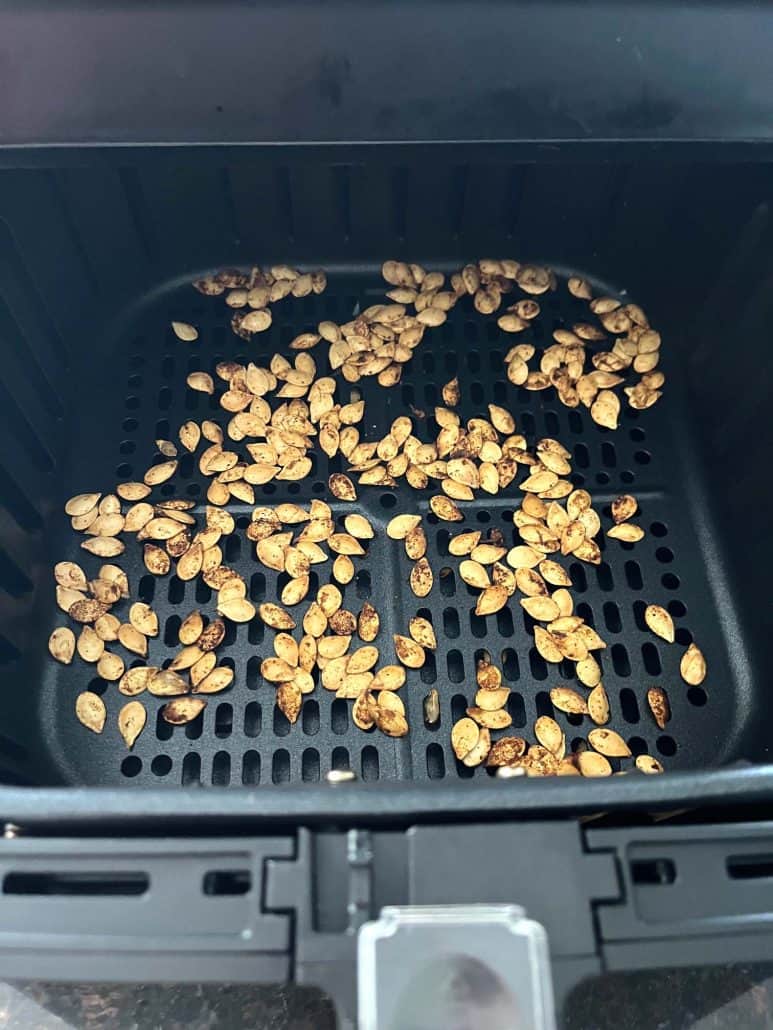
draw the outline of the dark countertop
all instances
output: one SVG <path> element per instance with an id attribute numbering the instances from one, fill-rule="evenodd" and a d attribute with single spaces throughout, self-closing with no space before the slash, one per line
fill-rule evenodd
<path id="1" fill-rule="evenodd" d="M 290 986 L 196 985 L 132 985 L 25 983 L 5 982 L 0 984 L 0 1029 L 47 1030 L 243 1030 L 334 1030 L 335 1021 L 330 1001 L 315 990 Z M 607 975 L 580 985 L 568 999 L 560 1030 L 767 1030 L 773 1029 L 773 962 L 751 966 L 743 965 Z"/>

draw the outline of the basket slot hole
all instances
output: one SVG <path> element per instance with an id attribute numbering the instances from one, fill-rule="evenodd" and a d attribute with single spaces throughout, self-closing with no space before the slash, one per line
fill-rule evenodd
<path id="1" fill-rule="evenodd" d="M 303 751 L 301 765 L 301 777 L 304 782 L 315 782 L 320 780 L 320 759 L 319 752 L 314 748 L 308 748 Z"/>
<path id="2" fill-rule="evenodd" d="M 244 754 L 242 762 L 242 783 L 245 785 L 254 785 L 259 783 L 260 779 L 260 756 L 258 752 L 254 750 L 250 750 Z"/>
<path id="3" fill-rule="evenodd" d="M 648 641 L 643 644 L 641 649 L 643 662 L 646 672 L 652 676 L 657 676 L 661 674 L 662 668 L 659 653 L 655 644 Z"/>
<path id="4" fill-rule="evenodd" d="M 290 776 L 290 756 L 288 751 L 284 749 L 279 749 L 272 755 L 272 782 L 276 784 L 289 782 Z"/>
<path id="5" fill-rule="evenodd" d="M 341 698 L 337 698 L 333 700 L 331 707 L 331 728 L 333 732 L 339 735 L 346 733 L 349 725 L 349 710 L 347 702 Z"/>
<path id="6" fill-rule="evenodd" d="M 423 683 L 430 684 L 435 683 L 437 678 L 436 659 L 432 651 L 427 650 L 424 664 L 420 670 L 420 676 Z"/>
<path id="7" fill-rule="evenodd" d="M 368 745 L 362 749 L 361 756 L 361 771 L 362 779 L 367 782 L 375 781 L 379 779 L 379 757 L 377 748 L 372 745 Z"/>
<path id="8" fill-rule="evenodd" d="M 445 759 L 442 747 L 437 743 L 431 743 L 426 750 L 426 762 L 428 779 L 443 779 L 445 775 Z"/>
<path id="9" fill-rule="evenodd" d="M 201 761 L 200 757 L 197 753 L 191 752 L 184 756 L 182 767 L 182 777 L 181 781 L 183 786 L 187 786 L 201 783 Z"/>
<path id="10" fill-rule="evenodd" d="M 447 655 L 447 668 L 449 679 L 454 683 L 459 683 L 463 681 L 464 677 L 464 660 L 461 652 L 456 649 L 451 649 Z"/>

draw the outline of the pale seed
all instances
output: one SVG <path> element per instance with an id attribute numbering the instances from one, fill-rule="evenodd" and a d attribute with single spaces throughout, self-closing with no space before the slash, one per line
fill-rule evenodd
<path id="1" fill-rule="evenodd" d="M 81 723 L 93 732 L 98 734 L 102 732 L 106 719 L 106 707 L 101 697 L 90 691 L 85 691 L 78 695 L 75 706 L 76 716 Z"/>
<path id="2" fill-rule="evenodd" d="M 485 616 L 496 612 L 502 609 L 507 602 L 509 595 L 507 588 L 503 585 L 491 585 L 483 589 L 477 600 L 475 611 L 477 615 Z"/>
<path id="3" fill-rule="evenodd" d="M 373 668 L 378 660 L 379 654 L 378 648 L 372 645 L 366 645 L 357 649 L 349 655 L 346 666 L 346 671 L 348 675 L 354 675 L 369 671 Z"/>
<path id="4" fill-rule="evenodd" d="M 493 711 L 489 711 L 476 707 L 468 707 L 466 711 L 467 716 L 474 719 L 483 728 L 500 730 L 509 727 L 512 723 L 512 716 L 506 711 L 501 709 Z"/>
<path id="5" fill-rule="evenodd" d="M 589 655 L 577 663 L 576 668 L 577 676 L 582 685 L 593 688 L 601 681 L 601 670 L 593 655 Z"/>
<path id="6" fill-rule="evenodd" d="M 608 729 L 592 729 L 588 735 L 588 741 L 595 750 L 607 757 L 630 757 L 631 753 L 630 749 L 625 741 L 619 734 L 612 730 Z"/>
<path id="7" fill-rule="evenodd" d="M 699 648 L 692 642 L 685 652 L 680 662 L 680 672 L 684 681 L 690 685 L 696 686 L 701 684 L 705 678 L 707 670 L 705 658 Z"/>
<path id="8" fill-rule="evenodd" d="M 606 757 L 594 751 L 585 751 L 579 753 L 576 758 L 578 768 L 582 776 L 587 777 L 604 777 L 612 775 L 612 769 Z"/>
<path id="9" fill-rule="evenodd" d="M 244 598 L 234 598 L 222 602 L 218 598 L 218 609 L 219 613 L 227 618 L 231 621 L 239 623 L 245 623 L 250 621 L 256 616 L 256 610 L 252 603 Z"/>
<path id="10" fill-rule="evenodd" d="M 139 701 L 130 701 L 123 706 L 118 715 L 118 729 L 127 747 L 131 750 L 146 723 L 147 715 L 144 707 Z"/>
<path id="11" fill-rule="evenodd" d="M 598 682 L 591 691 L 587 700 L 589 714 L 596 725 L 604 725 L 608 722 L 610 713 L 608 699 L 606 692 L 601 682 Z"/>
<path id="12" fill-rule="evenodd" d="M 560 616 L 560 610 L 556 602 L 549 597 L 539 596 L 527 597 L 520 599 L 520 604 L 531 617 L 539 621 L 547 622 L 551 622 Z"/>
<path id="13" fill-rule="evenodd" d="M 141 657 L 146 657 L 148 652 L 147 638 L 131 624 L 126 623 L 121 625 L 118 631 L 118 641 L 128 650 L 137 654 Z"/>
<path id="14" fill-rule="evenodd" d="M 86 493 L 73 496 L 65 503 L 65 512 L 68 516 L 75 517 L 83 516 L 87 514 L 95 508 L 101 496 L 101 493 Z"/>
<path id="15" fill-rule="evenodd" d="M 193 692 L 197 694 L 211 694 L 218 693 L 225 689 L 232 683 L 234 676 L 234 670 L 228 667 L 222 666 L 215 669 L 197 683 L 194 686 Z"/>
<path id="16" fill-rule="evenodd" d="M 457 759 L 462 760 L 473 748 L 477 744 L 481 730 L 479 726 L 468 716 L 457 721 L 452 728 L 451 733 L 451 741 L 452 747 Z"/>
<path id="17" fill-rule="evenodd" d="M 213 650 L 202 654 L 200 658 L 190 667 L 189 673 L 191 686 L 195 689 L 215 668 L 217 659 Z"/>
<path id="18" fill-rule="evenodd" d="M 198 332 L 196 328 L 188 323 L 177 321 L 172 321 L 171 326 L 177 338 L 184 342 L 192 342 L 198 339 Z"/>
<path id="19" fill-rule="evenodd" d="M 81 548 L 91 553 L 100 557 L 116 557 L 125 551 L 125 544 L 114 537 L 102 536 L 98 536 L 81 542 Z"/>
<path id="20" fill-rule="evenodd" d="M 132 502 L 142 500 L 151 493 L 151 489 L 146 484 L 137 482 L 129 482 L 117 485 L 116 489 L 118 496 L 127 501 Z"/>
<path id="21" fill-rule="evenodd" d="M 563 712 L 571 714 L 588 714 L 588 709 L 587 702 L 580 694 L 568 687 L 557 687 L 551 689 L 550 694 L 551 702 L 555 708 Z"/>
<path id="22" fill-rule="evenodd" d="M 388 665 L 382 667 L 377 671 L 371 684 L 373 689 L 390 691 L 399 690 L 404 684 L 406 680 L 406 674 L 405 670 L 402 666 L 394 665 Z"/>
<path id="23" fill-rule="evenodd" d="M 431 688 L 423 700 L 423 713 L 424 721 L 427 726 L 434 726 L 439 722 L 440 716 L 439 694 L 436 688 Z"/>
<path id="24" fill-rule="evenodd" d="M 504 707 L 511 693 L 510 689 L 506 687 L 500 687 L 488 689 L 482 687 L 477 690 L 475 697 L 475 706 L 484 711 L 495 711 Z"/>
<path id="25" fill-rule="evenodd" d="M 673 643 L 675 639 L 675 629 L 673 619 L 666 609 L 661 606 L 651 604 L 646 607 L 644 615 L 645 621 L 650 630 L 656 635 L 670 643 Z"/>
<path id="26" fill-rule="evenodd" d="M 120 680 L 124 673 L 125 669 L 125 663 L 121 657 L 104 650 L 97 663 L 97 673 L 103 679 L 109 682 L 114 682 Z"/>
<path id="27" fill-rule="evenodd" d="M 448 545 L 450 553 L 456 556 L 461 556 L 470 554 L 479 542 L 481 535 L 480 530 L 463 533 L 451 538 Z"/>
<path id="28" fill-rule="evenodd" d="M 85 573 L 77 563 L 66 561 L 57 563 L 54 568 L 54 576 L 57 584 L 65 588 L 78 591 L 86 590 L 87 586 L 87 581 Z"/>
<path id="29" fill-rule="evenodd" d="M 626 522 L 615 526 L 606 531 L 607 538 L 616 539 L 628 543 L 635 543 L 641 540 L 644 536 L 644 530 L 635 524 Z"/>
<path id="30" fill-rule="evenodd" d="M 373 528 L 368 519 L 361 515 L 356 513 L 351 513 L 346 516 L 344 520 L 344 525 L 348 534 L 358 539 L 372 539 L 375 535 Z"/>
<path id="31" fill-rule="evenodd" d="M 635 764 L 636 768 L 641 772 L 648 775 L 653 774 L 659 774 L 664 772 L 664 768 L 658 760 L 650 755 L 644 754 L 636 757 Z"/>
<path id="32" fill-rule="evenodd" d="M 49 651 L 53 658 L 64 664 L 70 664 L 74 655 L 76 643 L 73 631 L 68 627 L 59 627 L 53 631 L 49 639 Z"/>
<path id="33" fill-rule="evenodd" d="M 146 604 L 142 602 L 136 602 L 130 607 L 129 614 L 129 619 L 132 626 L 141 633 L 147 636 L 157 636 L 159 629 L 158 615 Z"/>
<path id="34" fill-rule="evenodd" d="M 90 663 L 97 662 L 104 652 L 104 643 L 91 626 L 86 625 L 82 629 L 77 642 L 77 650 L 80 657 L 85 661 Z"/>
<path id="35" fill-rule="evenodd" d="M 475 588 L 482 589 L 490 586 L 490 578 L 488 573 L 484 566 L 477 562 L 471 559 L 465 559 L 460 563 L 459 570 L 460 577 L 466 584 Z"/>
<path id="36" fill-rule="evenodd" d="M 563 752 L 565 745 L 565 740 L 563 731 L 557 722 L 548 716 L 541 716 L 536 721 L 534 725 L 534 730 L 535 736 L 541 745 L 553 754 L 563 758 Z"/>
<path id="37" fill-rule="evenodd" d="M 462 759 L 464 765 L 471 768 L 480 765 L 487 759 L 491 746 L 490 731 L 485 727 L 480 727 L 477 741 Z"/>
<path id="38" fill-rule="evenodd" d="M 352 581 L 355 574 L 355 568 L 350 556 L 339 554 L 334 561 L 332 569 L 332 573 L 337 582 L 344 585 Z"/>

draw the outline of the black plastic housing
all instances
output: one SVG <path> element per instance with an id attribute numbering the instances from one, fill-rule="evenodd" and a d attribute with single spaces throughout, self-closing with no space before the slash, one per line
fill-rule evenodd
<path id="1" fill-rule="evenodd" d="M 2 337 L 0 521 L 0 657 L 6 701 L 0 751 L 2 812 L 19 820 L 190 819 L 196 816 L 373 820 L 441 815 L 461 819 L 483 811 L 573 811 L 769 798 L 773 783 L 763 708 L 771 670 L 767 589 L 772 521 L 766 463 L 772 436 L 767 336 L 771 305 L 771 70 L 753 56 L 769 33 L 771 12 L 747 5 L 427 4 L 407 21 L 405 5 L 220 5 L 10 7 L 3 15 L 2 44 L 10 84 L 0 100 L 0 318 Z M 379 264 L 397 256 L 445 269 L 487 254 L 542 261 L 640 301 L 663 334 L 668 388 L 663 403 L 608 435 L 538 395 L 524 396 L 506 385 L 499 357 L 508 340 L 462 312 L 417 355 L 400 389 L 372 404 L 380 419 L 434 403 L 442 376 L 456 366 L 466 387 L 465 416 L 501 394 L 537 433 L 566 433 L 588 465 L 575 467 L 602 501 L 627 488 L 640 496 L 649 537 L 639 552 L 607 547 L 605 580 L 589 577 L 586 604 L 619 650 L 604 678 L 614 697 L 614 726 L 664 759 L 670 775 L 592 783 L 494 782 L 482 769 L 469 782 L 448 749 L 448 729 L 478 649 L 507 660 L 526 726 L 540 710 L 549 682 L 534 665 L 520 624 L 484 630 L 470 621 L 467 590 L 427 604 L 443 642 L 435 667 L 445 713 L 435 735 L 422 728 L 418 711 L 429 681 L 418 677 L 409 694 L 416 734 L 409 742 L 373 742 L 347 723 L 340 732 L 328 698 L 312 733 L 276 722 L 267 688 L 248 683 L 248 664 L 261 647 L 240 630 L 230 645 L 245 679 L 210 706 L 200 736 L 158 737 L 153 718 L 128 766 L 118 736 L 96 740 L 74 722 L 71 705 L 80 680 L 51 666 L 44 643 L 56 619 L 49 568 L 70 540 L 60 504 L 73 491 L 110 486 L 149 459 L 162 421 L 173 434 L 187 406 L 182 383 L 190 363 L 247 351 L 228 330 L 222 306 L 200 299 L 186 283 L 207 268 L 285 261 L 329 270 L 330 290 L 319 299 L 288 303 L 255 352 L 270 352 L 322 317 L 346 317 L 356 299 L 380 297 Z M 709 655 L 710 679 L 691 697 L 676 678 L 677 651 L 656 646 L 640 625 L 642 604 L 672 602 L 684 643 L 693 635 Z M 661 742 L 643 707 L 643 691 L 657 680 L 672 688 L 675 718 Z M 409 597 L 392 606 L 407 569 L 386 552 L 374 556 L 373 597 L 389 582 L 388 609 L 402 619 Z M 200 348 L 186 351 L 167 329 L 172 316 L 201 321 Z M 364 781 L 335 791 L 321 781 L 327 769 L 351 765 Z M 507 499 L 472 511 L 506 527 Z M 375 520 L 391 511 L 376 493 L 362 496 Z M 460 636 L 445 630 L 445 609 L 457 609 Z M 161 601 L 170 620 L 192 599 Z M 208 784 L 207 791 L 169 790 L 183 782 Z M 555 320 L 572 314 L 564 299 L 550 311 Z M 187 755 L 199 754 L 198 771 L 184 773 Z"/>

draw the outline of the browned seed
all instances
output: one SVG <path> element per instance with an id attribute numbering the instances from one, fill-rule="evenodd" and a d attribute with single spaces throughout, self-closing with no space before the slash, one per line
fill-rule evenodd
<path id="1" fill-rule="evenodd" d="M 422 598 L 427 596 L 431 592 L 434 580 L 433 572 L 426 557 L 421 557 L 414 565 L 410 574 L 410 586 L 413 593 L 418 597 Z"/>
<path id="2" fill-rule="evenodd" d="M 68 613 L 71 618 L 80 623 L 93 623 L 108 610 L 108 606 L 101 602 L 95 599 L 87 599 L 77 601 L 68 608 Z"/>
<path id="3" fill-rule="evenodd" d="M 662 688 L 654 686 L 647 690 L 647 699 L 649 707 L 657 726 L 663 731 L 667 723 L 671 717 L 670 705 L 666 691 Z"/>
<path id="4" fill-rule="evenodd" d="M 523 757 L 526 751 L 526 741 L 519 737 L 504 737 L 493 743 L 487 759 L 487 766 L 494 767 L 509 766 Z"/>
<path id="5" fill-rule="evenodd" d="M 626 521 L 635 515 L 638 510 L 638 504 L 635 498 L 631 495 L 620 495 L 613 501 L 611 506 L 612 516 L 616 525 Z"/>
<path id="6" fill-rule="evenodd" d="M 412 639 L 395 633 L 393 637 L 396 655 L 399 661 L 408 668 L 419 668 L 424 665 L 426 658 L 424 649 Z"/>
<path id="7" fill-rule="evenodd" d="M 353 501 L 357 499 L 356 489 L 350 478 L 342 473 L 334 473 L 329 476 L 328 485 L 330 490 L 334 497 L 340 500 Z"/>
<path id="8" fill-rule="evenodd" d="M 171 565 L 170 556 L 161 548 L 153 544 L 144 544 L 143 559 L 145 566 L 153 575 L 162 576 L 166 575 L 170 571 Z"/>
<path id="9" fill-rule="evenodd" d="M 464 519 L 463 515 L 456 504 L 448 497 L 441 495 L 436 495 L 431 497 L 429 502 L 430 508 L 435 515 L 443 521 L 460 521 Z"/>
<path id="10" fill-rule="evenodd" d="M 370 603 L 366 601 L 363 606 L 358 617 L 357 626 L 358 634 L 363 641 L 368 642 L 375 640 L 380 628 L 380 619 L 377 611 Z"/>
<path id="11" fill-rule="evenodd" d="M 195 719 L 206 708 L 207 702 L 203 698 L 188 697 L 180 697 L 174 699 L 163 706 L 161 710 L 162 719 L 173 725 L 183 725 Z"/>
<path id="12" fill-rule="evenodd" d="M 423 558 L 425 556 L 427 548 L 427 539 L 423 527 L 419 525 L 410 530 L 404 540 L 404 545 L 406 553 L 409 559 L 416 560 Z"/>
<path id="13" fill-rule="evenodd" d="M 345 609 L 339 609 L 332 614 L 328 620 L 328 624 L 331 631 L 335 634 L 343 636 L 350 636 L 355 632 L 357 625 L 357 621 L 352 612 Z"/>
<path id="14" fill-rule="evenodd" d="M 409 632 L 414 641 L 423 647 L 432 650 L 437 649 L 437 641 L 433 626 L 429 620 L 420 616 L 415 616 L 409 620 Z"/>

